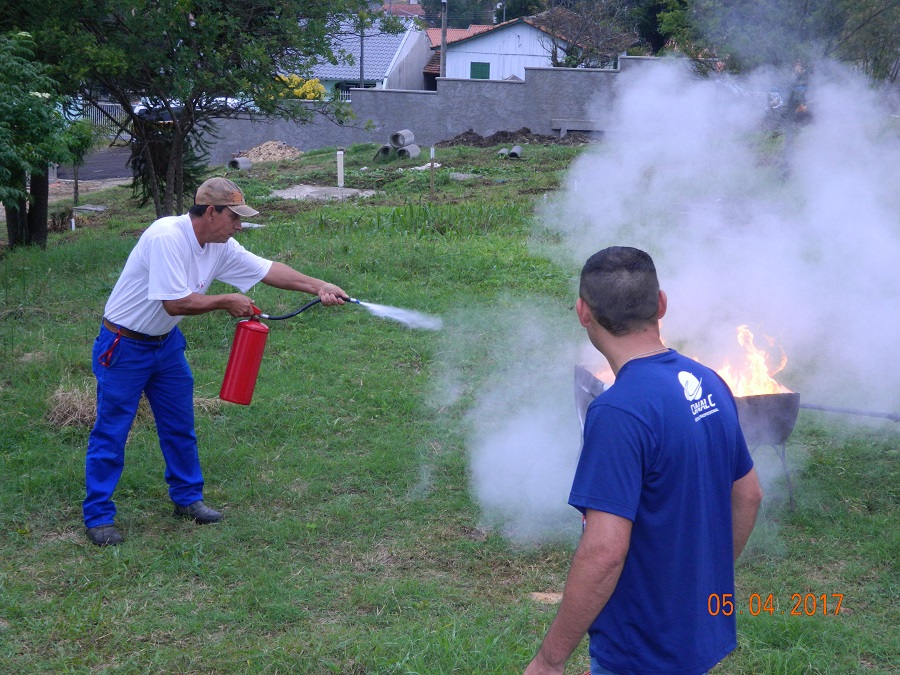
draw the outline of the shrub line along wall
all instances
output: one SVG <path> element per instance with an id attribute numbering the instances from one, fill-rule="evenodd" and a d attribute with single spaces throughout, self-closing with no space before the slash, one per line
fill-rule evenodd
<path id="1" fill-rule="evenodd" d="M 210 164 L 226 164 L 235 154 L 250 149 L 268 141 L 281 141 L 304 151 L 333 146 L 344 147 L 358 143 L 384 144 L 393 133 L 404 128 L 414 132 L 417 145 L 424 148 L 456 136 L 470 129 L 485 137 L 500 131 L 513 131 L 526 127 L 536 134 L 553 135 L 560 133 L 560 121 L 572 121 L 576 126 L 565 126 L 562 131 L 603 131 L 612 105 L 616 81 L 621 72 L 658 61 L 648 57 L 619 57 L 619 69 L 526 68 L 525 81 L 476 80 L 437 78 L 437 91 L 352 89 L 352 106 L 356 118 L 351 125 L 341 126 L 318 114 L 306 125 L 283 120 L 233 119 L 219 121 L 218 139 L 213 139 L 210 150 Z M 585 122 L 593 124 L 593 128 L 579 129 Z"/>

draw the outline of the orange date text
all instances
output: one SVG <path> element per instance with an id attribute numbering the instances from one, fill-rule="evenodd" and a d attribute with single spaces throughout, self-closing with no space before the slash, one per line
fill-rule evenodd
<path id="1" fill-rule="evenodd" d="M 834 593 L 830 594 L 798 593 L 791 594 L 789 606 L 785 608 L 780 608 L 772 593 L 765 595 L 754 593 L 749 595 L 744 604 L 731 593 L 713 593 L 708 596 L 708 610 L 710 615 L 717 616 L 728 616 L 747 613 L 753 616 L 764 614 L 773 615 L 777 614 L 794 616 L 839 615 L 844 594 Z"/>

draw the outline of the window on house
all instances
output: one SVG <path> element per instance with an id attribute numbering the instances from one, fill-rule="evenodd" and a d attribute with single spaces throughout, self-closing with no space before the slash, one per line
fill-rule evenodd
<path id="1" fill-rule="evenodd" d="M 490 63 L 475 62 L 470 63 L 470 79 L 490 79 Z"/>

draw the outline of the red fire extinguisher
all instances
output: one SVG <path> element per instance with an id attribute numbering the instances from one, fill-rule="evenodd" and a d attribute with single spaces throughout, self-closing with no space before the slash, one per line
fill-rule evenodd
<path id="1" fill-rule="evenodd" d="M 251 402 L 269 330 L 268 326 L 260 322 L 257 316 L 238 322 L 220 393 L 220 399 L 238 404 L 247 405 Z M 259 317 L 272 320 L 284 320 L 301 313 L 321 302 L 320 298 L 315 298 L 293 312 L 278 316 L 273 316 L 264 313 L 254 305 L 253 310 Z M 345 299 L 359 305 L 359 301 L 352 298 Z"/>
<path id="2" fill-rule="evenodd" d="M 226 401 L 248 406 L 251 402 L 269 331 L 269 327 L 254 318 L 238 322 L 219 397 Z"/>

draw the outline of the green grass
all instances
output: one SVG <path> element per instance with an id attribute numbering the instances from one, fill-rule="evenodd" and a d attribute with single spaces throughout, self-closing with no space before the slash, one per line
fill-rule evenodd
<path id="1" fill-rule="evenodd" d="M 125 473 L 115 495 L 126 544 L 103 550 L 88 544 L 80 523 L 86 427 L 58 427 L 47 418 L 57 389 L 91 391 L 90 351 L 105 300 L 136 237 L 153 215 L 135 207 L 121 187 L 96 197 L 110 208 L 75 233 L 54 234 L 47 249 L 5 252 L 0 267 L 0 673 L 513 673 L 525 668 L 556 610 L 530 600 L 530 592 L 561 590 L 574 543 L 568 535 L 541 546 L 519 546 L 486 527 L 470 490 L 467 439 L 474 394 L 499 365 L 493 348 L 517 298 L 530 298 L 547 311 L 569 316 L 574 270 L 535 253 L 534 202 L 556 189 L 577 148 L 530 148 L 522 161 L 499 160 L 495 149 L 439 148 L 433 200 L 429 172 L 398 171 L 427 161 L 373 163 L 374 146 L 353 146 L 346 155 L 347 185 L 383 191 L 372 199 L 322 205 L 268 199 L 269 190 L 304 182 L 334 183 L 333 152 L 308 153 L 300 161 L 255 166 L 248 172 L 232 172 L 267 227 L 240 235 L 247 248 L 340 284 L 357 298 L 442 315 L 449 326 L 443 333 L 406 330 L 353 306 L 313 309 L 289 321 L 274 322 L 252 406 L 214 405 L 198 408 L 197 428 L 207 483 L 206 500 L 228 514 L 219 526 L 203 527 L 172 519 L 152 419 L 139 418 L 128 445 Z M 738 572 L 739 649 L 716 673 L 890 673 L 900 658 L 898 642 L 898 432 L 887 424 L 860 430 L 804 412 L 787 449 L 794 464 L 796 509 L 790 512 L 782 498 L 770 497 Z M 216 399 L 235 322 L 215 313 L 183 321 L 199 400 Z M 792 594 L 844 594 L 842 615 L 790 616 Z M 249 294 L 269 314 L 294 309 L 302 298 L 261 286 Z M 451 354 L 462 383 L 458 397 L 438 404 L 433 393 Z M 752 593 L 774 597 L 778 611 L 750 617 L 747 601 Z M 588 668 L 583 646 L 566 671 L 581 674 Z M 465 335 L 454 322 L 461 314 L 481 317 Z M 450 171 L 476 173 L 486 178 L 462 183 L 448 178 Z M 540 232 L 546 248 L 554 237 Z"/>

